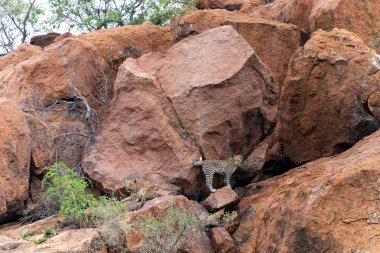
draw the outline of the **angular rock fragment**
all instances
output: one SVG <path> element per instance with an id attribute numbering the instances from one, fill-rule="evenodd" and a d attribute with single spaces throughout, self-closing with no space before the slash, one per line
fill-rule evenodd
<path id="1" fill-rule="evenodd" d="M 230 188 L 226 186 L 225 187 L 218 189 L 217 189 L 215 193 L 211 193 L 208 197 L 203 203 L 203 206 L 208 210 L 212 212 L 215 212 L 219 210 L 224 208 L 228 209 L 234 206 L 238 203 L 240 199 L 238 195 Z"/>

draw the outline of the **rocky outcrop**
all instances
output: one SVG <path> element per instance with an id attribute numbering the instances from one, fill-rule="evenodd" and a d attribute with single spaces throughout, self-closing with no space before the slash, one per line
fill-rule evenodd
<path id="1" fill-rule="evenodd" d="M 150 54 L 133 61 L 143 69 L 157 79 L 157 83 L 171 101 L 181 123 L 186 132 L 193 137 L 206 159 L 226 159 L 231 157 L 235 154 L 245 155 L 257 144 L 259 139 L 263 137 L 272 129 L 277 111 L 278 84 L 274 79 L 271 71 L 262 62 L 249 45 L 230 25 L 212 29 L 176 44 L 164 54 Z"/>
<path id="2" fill-rule="evenodd" d="M 27 44 L 21 44 L 17 49 L 3 56 L 1 56 L 0 61 L 0 72 L 5 69 L 9 67 L 11 67 L 23 61 L 27 60 L 33 56 L 38 54 L 42 52 L 41 48 Z"/>
<path id="3" fill-rule="evenodd" d="M 247 197 L 243 198 L 239 204 L 238 211 L 242 218 L 239 226 L 233 236 L 239 247 L 239 252 L 372 252 L 380 251 L 380 241 L 374 238 L 378 236 L 379 216 L 378 207 L 380 203 L 378 196 L 380 171 L 378 167 L 380 160 L 380 132 L 379 131 L 364 139 L 347 151 L 334 157 L 325 158 L 311 162 L 301 167 L 296 168 L 283 175 L 248 186 L 250 190 Z"/>
<path id="4" fill-rule="evenodd" d="M 31 152 L 29 132 L 24 115 L 18 105 L 0 97 L 0 155 L 1 153 L 0 165 L 0 225 L 9 219 L 13 219 L 20 215 L 24 207 L 24 204 L 28 197 L 29 189 L 29 172 Z"/>
<path id="5" fill-rule="evenodd" d="M 361 96 L 366 89 L 373 74 L 380 69 L 380 58 L 361 41 L 356 35 L 344 30 L 335 29 L 330 32 L 320 31 L 315 32 L 310 40 L 305 44 L 304 48 L 297 51 L 291 59 L 288 74 L 281 91 L 279 115 L 277 132 L 283 155 L 286 159 L 296 164 L 307 162 L 325 156 L 329 156 L 343 151 L 350 147 L 363 137 L 372 133 L 379 127 L 378 121 L 372 116 L 365 103 L 361 103 Z"/>
<path id="6" fill-rule="evenodd" d="M 19 55 L 22 48 L 15 51 L 15 55 L 21 59 L 17 59 L 18 64 L 13 67 L 5 68 L 0 71 L 0 96 L 18 101 L 24 111 L 31 115 L 28 119 L 34 140 L 33 151 L 33 161 L 37 167 L 41 167 L 60 159 L 73 167 L 81 163 L 84 146 L 89 138 L 96 129 L 102 115 L 102 110 L 108 106 L 113 94 L 113 83 L 118 65 L 128 57 L 136 57 L 145 53 L 168 48 L 172 43 L 169 29 L 147 24 L 138 26 L 130 26 L 94 32 L 69 38 L 53 44 L 40 51 L 27 60 Z M 1 58 L 12 63 L 12 53 Z M 35 46 L 27 46 L 34 50 Z M 45 153 L 41 150 L 50 150 Z M 13 66 L 9 62 L 7 66 Z"/>
<path id="7" fill-rule="evenodd" d="M 231 12 L 224 10 L 204 10 L 190 13 L 176 18 L 172 21 L 172 31 L 175 41 L 191 35 L 197 34 L 216 27 L 224 25 L 231 25 L 248 43 L 255 51 L 259 58 L 270 68 L 280 85 L 282 84 L 286 76 L 288 64 L 291 56 L 298 47 L 301 46 L 303 38 L 303 32 L 296 26 L 258 17 L 251 17 L 245 14 L 238 12 Z"/>
<path id="8" fill-rule="evenodd" d="M 308 32 L 310 34 L 319 29 L 329 31 L 335 28 L 345 29 L 355 33 L 370 47 L 380 53 L 380 33 L 377 22 L 380 17 L 380 12 L 378 6 L 378 2 L 375 0 L 362 1 L 348 0 L 277 0 L 269 4 L 251 8 L 245 9 L 245 12 L 255 16 L 260 15 L 264 17 L 274 19 L 280 21 L 297 25 Z"/>
<path id="9" fill-rule="evenodd" d="M 164 53 L 152 53 L 136 59 L 129 59 L 120 67 L 115 87 L 115 96 L 100 132 L 87 147 L 87 154 L 83 163 L 86 173 L 105 190 L 117 190 L 123 188 L 125 177 L 135 177 L 148 184 L 154 184 L 171 191 L 181 188 L 193 196 L 200 192 L 198 175 L 201 170 L 192 167 L 191 161 L 200 157 L 198 146 L 206 157 L 215 158 L 228 158 L 235 154 L 246 154 L 260 139 L 272 129 L 277 110 L 277 95 L 278 85 L 274 80 L 270 70 L 261 62 L 252 49 L 229 25 L 211 30 L 177 44 Z"/>

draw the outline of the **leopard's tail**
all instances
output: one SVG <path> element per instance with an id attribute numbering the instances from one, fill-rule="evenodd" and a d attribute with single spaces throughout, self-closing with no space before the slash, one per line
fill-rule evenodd
<path id="1" fill-rule="evenodd" d="M 193 166 L 202 166 L 203 165 L 203 161 L 201 156 L 199 160 L 193 160 L 192 162 Z"/>

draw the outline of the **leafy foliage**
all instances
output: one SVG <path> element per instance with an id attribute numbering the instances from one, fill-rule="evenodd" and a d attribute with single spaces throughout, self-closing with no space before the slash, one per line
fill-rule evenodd
<path id="1" fill-rule="evenodd" d="M 189 211 L 176 208 L 172 206 L 165 211 L 159 211 L 152 216 L 150 215 L 140 217 L 136 223 L 131 227 L 141 231 L 144 237 L 144 242 L 141 249 L 141 252 L 154 253 L 174 253 L 183 246 L 186 241 L 196 241 L 198 236 L 202 235 L 204 226 L 201 220 L 197 216 L 190 213 Z"/>
<path id="2" fill-rule="evenodd" d="M 47 168 L 47 172 L 44 177 L 42 183 L 44 188 L 49 181 L 49 185 L 44 194 L 46 198 L 58 199 L 60 206 L 60 214 L 71 217 L 81 225 L 85 216 L 85 208 L 89 206 L 91 202 L 95 201 L 94 195 L 85 193 L 86 188 L 90 185 L 90 181 L 86 178 L 81 176 L 72 169 L 68 167 L 63 163 L 55 163 Z"/>
<path id="3" fill-rule="evenodd" d="M 24 43 L 31 34 L 38 31 L 38 23 L 40 22 L 43 11 L 36 4 L 36 0 L 0 0 L 0 49 L 4 50 L 5 52 L 9 52 L 15 49 L 15 47 L 19 42 Z"/>
<path id="4" fill-rule="evenodd" d="M 183 13 L 194 8 L 194 0 L 108 0 L 48 0 L 54 12 L 55 18 L 54 22 L 58 24 L 62 22 L 67 24 L 71 27 L 84 31 L 88 31 L 121 26 L 129 24 L 139 24 L 148 21 L 158 25 L 164 25 L 177 14 Z"/>
<path id="5" fill-rule="evenodd" d="M 21 238 L 24 239 L 31 236 L 34 236 L 36 232 L 35 230 L 30 230 L 26 232 L 21 235 Z"/>
<path id="6" fill-rule="evenodd" d="M 63 215 L 73 218 L 81 228 L 82 227 L 94 226 L 98 227 L 115 218 L 126 210 L 121 202 L 115 198 L 110 198 L 103 196 L 97 199 L 91 194 L 87 194 L 86 190 L 90 185 L 89 179 L 78 174 L 75 170 L 68 167 L 63 163 L 56 163 L 44 169 L 48 172 L 44 176 L 42 183 L 46 190 L 44 193 L 45 198 L 58 200 L 60 204 L 59 212 Z"/>

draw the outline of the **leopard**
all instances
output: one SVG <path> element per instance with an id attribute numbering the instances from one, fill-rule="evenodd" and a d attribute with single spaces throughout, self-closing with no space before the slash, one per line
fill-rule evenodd
<path id="1" fill-rule="evenodd" d="M 150 200 L 161 196 L 162 195 L 158 193 L 159 187 L 155 186 L 145 186 L 144 184 L 140 183 L 135 179 L 125 179 L 125 187 L 126 191 L 130 192 L 130 194 L 127 198 L 123 199 L 123 202 L 127 201 L 131 201 L 133 200 L 139 202 L 140 202 L 138 209 L 140 209 L 144 204 L 146 200 Z"/>
<path id="2" fill-rule="evenodd" d="M 206 183 L 210 191 L 213 193 L 217 190 L 212 187 L 213 177 L 215 173 L 224 176 L 224 184 L 231 188 L 230 179 L 232 175 L 241 164 L 244 158 L 240 155 L 234 155 L 233 157 L 226 160 L 202 160 L 202 156 L 199 160 L 193 160 L 193 166 L 201 166 L 204 174 L 206 178 Z"/>

